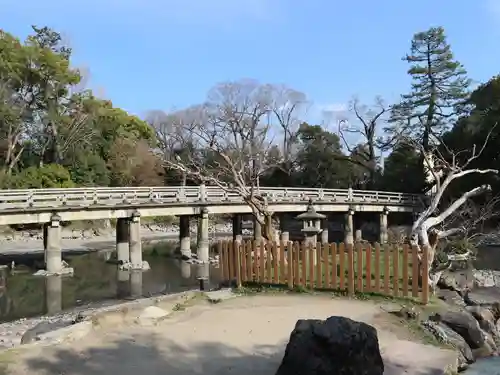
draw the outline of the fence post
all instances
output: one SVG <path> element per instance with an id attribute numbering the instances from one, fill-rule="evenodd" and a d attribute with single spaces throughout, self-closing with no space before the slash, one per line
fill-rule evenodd
<path id="1" fill-rule="evenodd" d="M 348 278 L 347 283 L 348 281 L 348 295 L 353 297 L 354 293 L 355 284 L 354 265 L 354 251 L 352 243 L 347 245 L 348 253 Z"/>
<path id="2" fill-rule="evenodd" d="M 242 275 L 241 264 L 241 243 L 238 241 L 234 241 L 233 247 L 235 264 L 235 271 L 237 289 L 242 287 L 242 280 L 241 273 Z"/>
<path id="3" fill-rule="evenodd" d="M 400 249 L 398 245 L 394 245 L 393 250 L 392 248 L 393 264 L 393 296 L 398 298 L 399 294 L 399 277 L 400 279 L 399 270 L 399 265 Z"/>
<path id="4" fill-rule="evenodd" d="M 422 271 L 422 302 L 423 304 L 427 304 L 429 300 L 429 279 L 428 258 L 428 247 L 424 245 L 423 252 L 423 257 L 421 265 Z"/>
<path id="5" fill-rule="evenodd" d="M 419 267 L 418 250 L 416 246 L 412 246 L 411 248 L 412 254 L 412 297 L 417 298 L 418 298 L 419 294 Z"/>
<path id="6" fill-rule="evenodd" d="M 293 289 L 294 285 L 294 263 L 295 261 L 293 253 L 294 251 L 294 247 L 292 242 L 288 242 L 287 245 L 287 277 L 288 287 L 289 289 Z"/>

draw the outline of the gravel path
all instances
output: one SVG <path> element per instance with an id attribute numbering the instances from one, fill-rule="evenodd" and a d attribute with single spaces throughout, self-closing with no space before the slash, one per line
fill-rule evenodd
<path id="1" fill-rule="evenodd" d="M 196 374 L 213 375 L 237 374 L 242 375 L 270 375 L 274 374 L 282 358 L 287 340 L 297 320 L 301 318 L 325 318 L 332 315 L 342 315 L 371 324 L 377 327 L 387 375 L 419 375 L 440 374 L 446 365 L 456 359 L 456 354 L 446 350 L 409 341 L 409 333 L 376 305 L 367 301 L 336 300 L 323 296 L 256 296 L 237 298 L 214 305 L 198 304 L 176 313 L 166 320 L 153 327 L 127 325 L 104 327 L 77 341 L 62 343 L 52 346 L 36 346 L 17 354 L 7 373 L 11 375 L 50 375 L 54 374 L 75 375 L 107 375 L 111 374 L 132 375 L 139 373 L 143 375 L 192 375 Z"/>

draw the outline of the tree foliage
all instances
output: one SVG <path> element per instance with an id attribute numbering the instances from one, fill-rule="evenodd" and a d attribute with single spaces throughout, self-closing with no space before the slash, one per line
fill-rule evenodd
<path id="1" fill-rule="evenodd" d="M 350 104 L 351 113 L 342 124 L 331 129 L 321 125 L 307 122 L 311 101 L 305 94 L 291 87 L 248 80 L 229 81 L 217 84 L 207 93 L 206 99 L 187 108 L 172 111 L 154 110 L 142 119 L 114 106 L 112 102 L 98 97 L 86 87 L 84 73 L 72 65 L 72 51 L 54 29 L 34 26 L 31 35 L 24 40 L 0 30 L 0 185 L 5 188 L 23 188 L 81 186 L 142 186 L 210 183 L 238 190 L 251 201 L 260 186 L 299 186 L 333 188 L 358 188 L 421 193 L 426 187 L 422 166 L 423 156 L 419 149 L 430 150 L 436 147 L 436 139 L 442 139 L 441 152 L 465 150 L 489 137 L 489 143 L 471 167 L 493 168 L 499 164 L 498 154 L 500 126 L 494 127 L 500 120 L 500 78 L 494 77 L 470 93 L 470 83 L 464 67 L 455 59 L 442 28 L 432 28 L 414 35 L 409 53 L 404 58 L 410 65 L 408 73 L 412 79 L 411 90 L 392 105 L 377 97 L 373 105 L 364 105 L 356 96 Z M 490 175 L 465 179 L 453 183 L 447 194 L 450 199 L 476 184 L 491 181 Z M 500 191 L 500 183 L 492 181 L 493 195 Z M 413 142 L 401 142 L 400 134 Z"/>

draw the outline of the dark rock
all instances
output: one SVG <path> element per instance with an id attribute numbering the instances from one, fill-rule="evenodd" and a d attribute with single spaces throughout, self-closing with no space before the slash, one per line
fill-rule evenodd
<path id="1" fill-rule="evenodd" d="M 436 314 L 432 319 L 443 323 L 463 337 L 471 349 L 477 349 L 483 346 L 485 339 L 478 322 L 471 314 L 465 311 L 460 312 L 448 311 L 448 312 Z"/>
<path id="2" fill-rule="evenodd" d="M 466 309 L 469 313 L 471 313 L 478 322 L 482 330 L 486 333 L 491 336 L 495 343 L 495 347 L 498 340 L 498 332 L 495 323 L 495 318 L 492 312 L 488 309 L 484 307 L 478 306 L 467 306 Z"/>
<path id="3" fill-rule="evenodd" d="M 435 292 L 437 297 L 445 302 L 450 305 L 454 305 L 462 307 L 466 305 L 463 299 L 458 292 L 454 290 L 444 289 L 439 289 Z"/>
<path id="4" fill-rule="evenodd" d="M 76 317 L 75 317 L 71 323 L 74 324 L 76 324 L 82 322 L 89 319 L 89 318 L 82 313 L 78 313 Z"/>
<path id="5" fill-rule="evenodd" d="M 495 303 L 500 301 L 500 287 L 478 287 L 467 292 L 464 299 L 467 304 L 470 305 L 491 306 Z"/>
<path id="6" fill-rule="evenodd" d="M 464 370 L 470 364 L 475 362 L 475 358 L 470 347 L 466 342 L 464 338 L 454 331 L 449 327 L 442 323 L 435 322 L 429 321 L 422 322 L 422 327 L 428 331 L 432 334 L 441 342 L 451 345 L 456 348 L 459 352 L 459 369 Z"/>
<path id="7" fill-rule="evenodd" d="M 38 336 L 59 329 L 66 327 L 72 324 L 72 321 L 64 321 L 50 322 L 41 322 L 28 330 L 24 333 L 21 339 L 21 344 L 27 344 L 35 341 L 39 341 Z"/>
<path id="8" fill-rule="evenodd" d="M 282 362 L 275 375 L 331 375 L 335 374 L 350 375 L 384 375 L 384 364 L 380 353 L 377 332 L 375 328 L 367 324 L 343 317 L 333 316 L 325 320 L 298 320 L 291 334 Z"/>

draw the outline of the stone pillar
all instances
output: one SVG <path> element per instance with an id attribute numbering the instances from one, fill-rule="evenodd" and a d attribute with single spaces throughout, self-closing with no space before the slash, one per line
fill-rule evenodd
<path id="1" fill-rule="evenodd" d="M 345 237 L 344 241 L 346 245 L 355 243 L 354 242 L 354 225 L 353 221 L 354 211 L 350 209 L 349 210 L 345 216 Z"/>
<path id="2" fill-rule="evenodd" d="M 388 239 L 388 211 L 384 209 L 384 210 L 380 215 L 380 236 L 379 240 L 381 244 L 387 243 Z"/>
<path id="3" fill-rule="evenodd" d="M 44 223 L 42 228 L 43 230 L 43 236 L 44 254 L 44 264 L 46 264 L 47 260 L 46 256 L 47 254 L 47 247 L 48 229 L 49 223 Z"/>
<path id="4" fill-rule="evenodd" d="M 289 241 L 290 243 L 290 238 L 289 233 L 288 231 L 285 231 L 281 232 L 281 239 L 280 237 L 281 242 L 285 243 L 286 245 Z"/>
<path id="5" fill-rule="evenodd" d="M 143 269 L 142 258 L 142 247 L 140 231 L 140 214 L 136 210 L 132 215 L 129 221 L 129 239 L 130 261 L 130 269 Z"/>
<path id="6" fill-rule="evenodd" d="M 191 247 L 190 232 L 190 216 L 184 215 L 179 217 L 180 221 L 179 223 L 180 225 L 179 235 L 180 247 L 181 256 L 184 258 L 191 258 L 191 250 L 190 245 Z"/>
<path id="7" fill-rule="evenodd" d="M 286 221 L 284 215 L 281 215 L 279 219 L 280 229 L 281 236 L 280 240 L 285 243 L 287 243 L 290 241 L 290 237 L 288 229 L 286 226 Z"/>
<path id="8" fill-rule="evenodd" d="M 198 229 L 199 233 L 197 248 L 197 255 L 199 260 L 204 263 L 208 263 L 209 259 L 209 229 L 208 210 L 204 207 L 202 210 L 201 215 L 199 219 L 199 225 Z"/>
<path id="9" fill-rule="evenodd" d="M 198 264 L 196 270 L 196 274 L 197 278 L 200 282 L 200 288 L 201 290 L 203 286 L 203 289 L 208 290 L 209 288 L 208 284 L 209 282 L 210 270 L 210 266 L 207 262 L 206 264 Z"/>
<path id="10" fill-rule="evenodd" d="M 130 287 L 129 280 L 130 276 L 129 271 L 125 270 L 122 270 L 118 269 L 117 272 L 117 297 L 118 299 L 122 299 L 128 297 L 130 294 Z"/>
<path id="11" fill-rule="evenodd" d="M 143 275 L 142 271 L 138 270 L 133 270 L 131 271 L 130 272 L 130 296 L 133 298 L 139 298 L 143 296 L 142 290 L 143 284 Z"/>
<path id="12" fill-rule="evenodd" d="M 48 275 L 45 280 L 45 310 L 47 315 L 53 315 L 59 313 L 62 309 L 62 277 L 59 275 Z"/>
<path id="13" fill-rule="evenodd" d="M 129 252 L 129 227 L 128 218 L 118 218 L 116 225 L 116 245 L 117 259 L 119 263 L 124 264 L 129 263 L 130 259 Z"/>
<path id="14" fill-rule="evenodd" d="M 253 220 L 253 224 L 254 240 L 261 241 L 262 239 L 262 227 L 261 225 L 255 216 L 254 216 Z M 260 215 L 259 218 L 261 217 Z M 257 215 L 259 215 L 258 213 Z"/>
<path id="15" fill-rule="evenodd" d="M 324 244 L 328 244 L 329 242 L 329 233 L 328 229 L 327 224 L 324 224 L 324 228 L 321 233 L 321 243 Z"/>
<path id="16" fill-rule="evenodd" d="M 362 240 L 362 231 L 361 229 L 357 229 L 355 232 L 355 242 L 361 242 Z"/>
<path id="17" fill-rule="evenodd" d="M 233 241 L 237 241 L 241 242 L 243 240 L 242 231 L 242 216 L 239 214 L 234 214 L 232 218 L 233 239 Z"/>
<path id="18" fill-rule="evenodd" d="M 46 264 L 46 270 L 48 274 L 53 274 L 62 272 L 62 259 L 61 236 L 61 228 L 60 224 L 61 218 L 58 214 L 52 215 L 50 223 L 47 227 L 46 246 L 45 254 Z"/>

